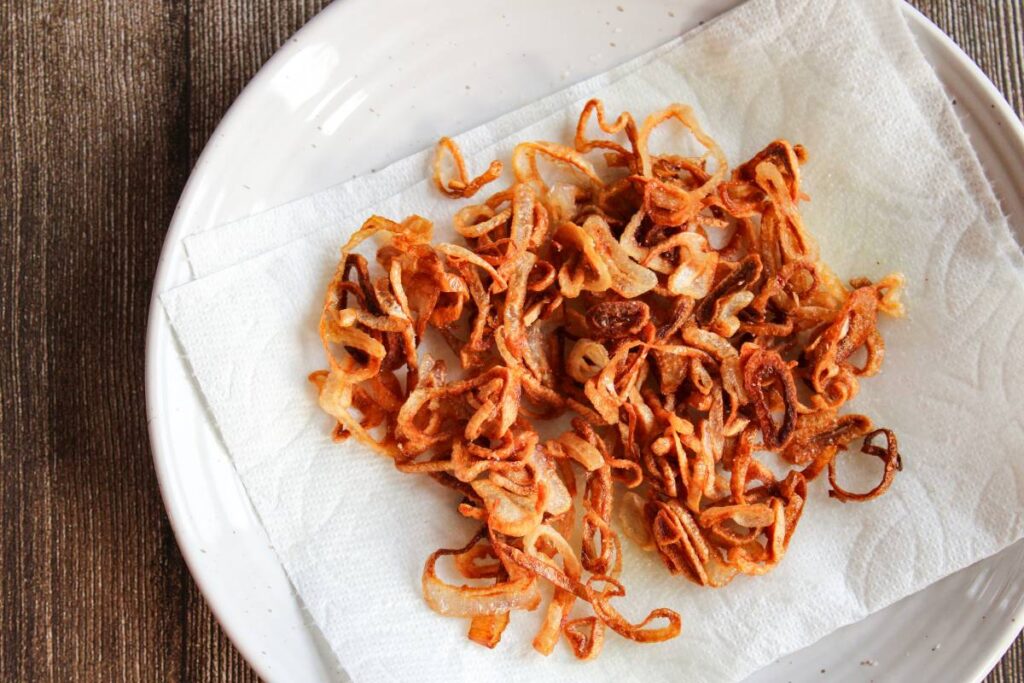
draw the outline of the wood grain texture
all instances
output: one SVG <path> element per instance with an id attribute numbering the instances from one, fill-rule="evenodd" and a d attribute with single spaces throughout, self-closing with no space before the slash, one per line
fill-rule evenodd
<path id="1" fill-rule="evenodd" d="M 163 236 L 188 172 L 225 110 L 262 63 L 328 0 L 0 0 L 0 334 L 0 669 L 0 681 L 126 680 L 249 681 L 256 679 L 217 625 L 183 565 L 160 502 L 148 446 L 143 393 L 144 334 L 150 289 Z M 977 61 L 1022 116 L 1024 112 L 1024 0 L 915 0 L 914 4 L 952 36 Z M 1024 647 L 1021 638 L 987 679 L 993 683 L 1024 683 Z"/>

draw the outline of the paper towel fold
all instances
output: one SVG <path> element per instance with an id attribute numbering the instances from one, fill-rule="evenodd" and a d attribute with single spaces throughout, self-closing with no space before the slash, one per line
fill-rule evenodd
<path id="1" fill-rule="evenodd" d="M 915 46 L 897 5 L 887 0 L 750 0 L 625 77 L 582 95 L 603 97 L 610 112 L 627 108 L 640 117 L 673 101 L 689 102 L 734 163 L 744 159 L 779 136 L 805 144 L 812 155 L 805 171 L 805 223 L 819 239 L 823 258 L 843 277 L 904 271 L 909 318 L 884 325 L 888 359 L 881 375 L 866 382 L 853 408 L 898 431 L 906 468 L 884 498 L 857 506 L 829 500 L 818 482 L 785 560 L 770 576 L 738 579 L 722 590 L 705 590 L 668 575 L 658 559 L 624 543 L 625 614 L 631 618 L 663 605 L 682 613 L 683 635 L 668 643 L 641 646 L 610 636 L 599 662 L 581 665 L 562 647 L 546 659 L 531 651 L 529 642 L 540 616 L 517 614 L 499 647 L 490 652 L 465 641 L 465 622 L 435 616 L 422 601 L 418 578 L 430 550 L 462 544 L 471 526 L 454 512 L 451 497 L 428 480 L 405 475 L 355 443 L 334 444 L 305 375 L 324 364 L 316 330 L 320 301 L 342 242 L 358 221 L 317 233 L 164 294 L 161 299 L 247 490 L 300 597 L 353 679 L 439 681 L 651 680 L 724 681 L 738 678 L 1013 542 L 1024 534 L 1024 314 L 1024 267 L 1005 220 L 936 78 Z M 447 231 L 446 219 L 458 205 L 421 183 L 366 210 L 397 218 L 416 212 L 437 219 L 441 239 Z M 569 139 L 579 102 L 525 129 L 518 139 Z M 510 149 L 515 140 L 503 140 L 469 160 L 475 169 Z"/>

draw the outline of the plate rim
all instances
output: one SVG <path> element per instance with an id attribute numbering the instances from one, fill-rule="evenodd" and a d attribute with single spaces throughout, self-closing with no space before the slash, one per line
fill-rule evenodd
<path id="1" fill-rule="evenodd" d="M 209 569 L 201 568 L 199 561 L 200 549 L 183 541 L 185 509 L 181 509 L 168 463 L 175 457 L 169 445 L 166 452 L 163 444 L 164 408 L 159 389 L 163 384 L 158 369 L 162 356 L 157 355 L 156 336 L 169 328 L 159 297 L 170 285 L 171 253 L 187 235 L 185 214 L 206 168 L 221 146 L 219 133 L 235 124 L 254 94 L 293 53 L 296 40 L 351 4 L 337 1 L 331 3 L 315 15 L 285 41 L 246 84 L 218 122 L 191 170 L 177 202 L 165 235 L 154 277 L 147 316 L 145 360 L 145 398 L 148 435 L 160 494 L 177 546 L 193 580 L 222 630 L 247 663 L 261 679 L 272 680 L 276 672 L 269 670 L 260 655 L 239 638 L 222 614 L 222 608 L 205 576 Z M 924 31 L 935 40 L 987 95 L 999 119 L 1011 121 L 1011 126 L 1003 128 L 1002 135 L 1016 142 L 1017 147 L 1024 149 L 1024 125 L 1003 94 L 975 61 L 948 35 L 919 10 L 904 0 L 900 7 L 913 29 Z M 974 680 L 980 681 L 995 667 L 1024 628 L 1024 600 L 1014 612 L 1015 619 L 995 637 L 978 647 L 987 653 L 980 659 Z M 1022 623 L 1019 629 L 1013 623 Z"/>
<path id="2" fill-rule="evenodd" d="M 162 436 L 164 408 L 163 399 L 157 387 L 162 386 L 156 340 L 162 327 L 170 331 L 159 297 L 170 286 L 172 251 L 188 234 L 184 216 L 205 170 L 220 147 L 221 132 L 232 125 L 241 115 L 248 101 L 255 98 L 254 91 L 271 78 L 279 64 L 291 58 L 297 39 L 348 3 L 333 0 L 296 31 L 292 33 L 248 81 L 226 110 L 212 132 L 190 171 L 177 202 L 162 243 L 151 291 L 147 316 L 145 359 L 145 404 L 147 419 L 147 430 L 160 496 L 178 549 L 193 581 L 224 634 L 261 681 L 275 681 L 275 673 L 268 667 L 261 654 L 235 634 L 224 615 L 225 608 L 214 595 L 214 591 L 205 577 L 208 570 L 201 568 L 199 560 L 202 550 L 183 540 L 186 511 L 179 510 L 172 475 L 167 465 L 175 454 L 163 450 Z M 245 490 L 245 496 L 251 506 L 251 500 Z"/>

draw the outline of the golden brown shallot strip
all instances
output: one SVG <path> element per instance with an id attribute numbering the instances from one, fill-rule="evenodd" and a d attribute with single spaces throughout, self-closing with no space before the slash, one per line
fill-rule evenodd
<path id="1" fill-rule="evenodd" d="M 797 412 L 796 386 L 790 368 L 776 352 L 757 349 L 746 360 L 744 368 L 744 388 L 752 403 L 762 434 L 764 448 L 768 450 L 780 450 L 787 444 L 796 426 Z M 770 385 L 777 385 L 777 391 L 783 405 L 783 413 L 781 423 L 776 423 L 772 415 L 772 406 L 769 402 L 767 390 Z"/>
<path id="2" fill-rule="evenodd" d="M 425 600 L 434 611 L 445 616 L 472 617 L 498 614 L 518 609 L 533 610 L 540 604 L 540 596 L 534 576 L 526 576 L 488 586 L 451 585 L 439 579 L 436 574 L 436 564 L 439 557 L 455 555 L 465 552 L 485 537 L 481 531 L 467 545 L 459 549 L 441 549 L 431 554 L 424 565 L 422 583 Z"/>
<path id="3" fill-rule="evenodd" d="M 503 169 L 503 164 L 497 160 L 492 161 L 486 171 L 472 180 L 469 179 L 464 159 L 458 144 L 449 137 L 441 137 L 437 143 L 432 166 L 434 183 L 438 190 L 450 197 L 457 198 L 469 198 L 473 196 L 484 186 L 500 177 Z M 443 168 L 444 160 L 449 156 L 455 167 L 455 177 L 445 181 Z"/>
<path id="4" fill-rule="evenodd" d="M 869 433 L 865 438 L 860 452 L 879 458 L 883 461 L 884 469 L 882 479 L 879 484 L 866 493 L 851 493 L 841 488 L 836 482 L 836 464 L 834 458 L 829 464 L 829 483 L 831 487 L 829 495 L 843 502 L 856 501 L 867 501 L 882 495 L 892 484 L 896 471 L 902 471 L 903 467 L 901 456 L 899 452 L 895 434 L 890 429 L 879 429 Z M 885 448 L 873 445 L 873 439 L 879 435 L 884 435 L 886 442 Z"/>

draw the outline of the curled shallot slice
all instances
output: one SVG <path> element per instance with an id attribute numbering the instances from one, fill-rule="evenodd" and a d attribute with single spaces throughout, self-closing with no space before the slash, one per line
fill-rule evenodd
<path id="1" fill-rule="evenodd" d="M 464 547 L 457 549 L 440 549 L 431 554 L 426 561 L 422 575 L 423 594 L 428 605 L 436 612 L 445 616 L 462 617 L 473 617 L 505 613 L 515 610 L 533 610 L 540 604 L 541 596 L 533 576 L 524 576 L 488 586 L 455 585 L 444 582 L 436 574 L 436 561 L 442 557 L 462 554 L 481 541 L 484 537 L 482 531 Z"/>
<path id="2" fill-rule="evenodd" d="M 479 176 L 471 180 L 469 179 L 464 159 L 457 143 L 449 137 L 442 137 L 437 144 L 432 166 L 434 183 L 438 190 L 450 197 L 467 198 L 474 196 L 482 187 L 495 180 L 501 175 L 503 168 L 502 162 L 496 160 L 492 161 L 487 170 Z M 444 159 L 450 157 L 455 167 L 456 177 L 445 182 L 443 170 Z"/>
<path id="3" fill-rule="evenodd" d="M 787 444 L 795 428 L 797 415 L 797 404 L 796 387 L 790 368 L 775 351 L 754 350 L 746 360 L 744 368 L 744 385 L 746 393 L 751 399 L 762 434 L 764 447 L 769 450 L 780 450 Z M 768 386 L 777 384 L 777 391 L 782 403 L 782 420 L 777 424 L 772 415 L 772 407 L 769 401 L 767 392 Z"/>
<path id="4" fill-rule="evenodd" d="M 860 502 L 870 500 L 883 494 L 891 485 L 897 471 L 902 471 L 903 467 L 902 458 L 899 451 L 895 434 L 890 429 L 878 429 L 866 435 L 861 449 L 862 453 L 882 459 L 884 470 L 880 483 L 866 493 L 851 493 L 840 487 L 836 481 L 836 466 L 835 459 L 829 462 L 829 471 L 828 476 L 830 487 L 829 495 L 843 502 L 856 501 Z M 886 442 L 885 448 L 873 445 L 873 440 L 880 435 L 884 435 Z"/>

